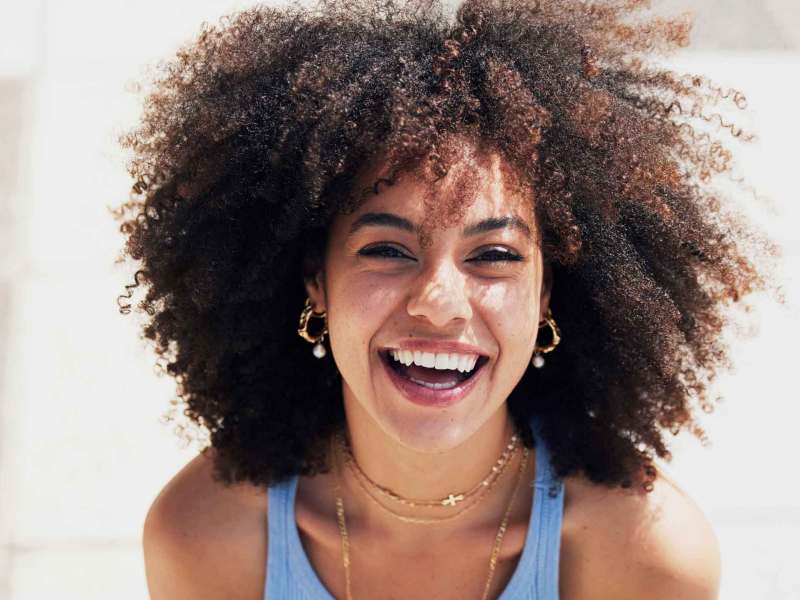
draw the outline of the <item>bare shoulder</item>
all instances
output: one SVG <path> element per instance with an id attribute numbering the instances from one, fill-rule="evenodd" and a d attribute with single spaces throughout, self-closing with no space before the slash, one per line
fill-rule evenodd
<path id="1" fill-rule="evenodd" d="M 566 487 L 561 559 L 561 597 L 567 600 L 622 600 L 647 598 L 651 600 L 715 600 L 718 596 L 720 573 L 720 558 L 717 538 L 709 522 L 700 509 L 660 468 L 651 493 L 595 485 L 581 477 L 567 478 Z"/>
<path id="2" fill-rule="evenodd" d="M 263 596 L 267 540 L 266 509 L 266 491 L 255 486 L 244 484 L 227 486 L 213 479 L 212 451 L 195 457 L 168 482 L 153 502 L 146 516 L 143 533 L 144 555 L 148 586 L 152 600 L 223 600 L 254 600 Z"/>

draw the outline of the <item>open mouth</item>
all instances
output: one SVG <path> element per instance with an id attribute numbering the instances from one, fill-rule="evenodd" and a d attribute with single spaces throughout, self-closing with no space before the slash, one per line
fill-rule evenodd
<path id="1" fill-rule="evenodd" d="M 419 386 L 432 390 L 450 390 L 460 386 L 465 382 L 473 378 L 490 359 L 486 356 L 479 356 L 473 365 L 460 363 L 461 370 L 457 368 L 440 368 L 428 367 L 413 363 L 405 364 L 393 357 L 390 349 L 378 351 L 381 358 L 392 371 L 404 379 Z"/>

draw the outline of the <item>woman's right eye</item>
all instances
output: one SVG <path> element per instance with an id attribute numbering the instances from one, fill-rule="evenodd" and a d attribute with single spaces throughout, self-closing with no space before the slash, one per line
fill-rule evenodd
<path id="1" fill-rule="evenodd" d="M 413 259 L 394 246 L 384 245 L 376 245 L 374 246 L 370 246 L 362 249 L 357 253 L 362 256 L 395 259 Z"/>

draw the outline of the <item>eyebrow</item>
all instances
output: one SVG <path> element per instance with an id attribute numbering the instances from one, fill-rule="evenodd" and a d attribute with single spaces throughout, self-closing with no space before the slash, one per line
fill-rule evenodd
<path id="1" fill-rule="evenodd" d="M 353 235 L 360 228 L 368 226 L 377 226 L 394 227 L 412 233 L 419 233 L 419 227 L 407 219 L 391 213 L 383 212 L 367 212 L 358 217 L 350 227 L 349 235 Z M 519 230 L 529 238 L 533 236 L 529 226 L 522 219 L 515 215 L 501 217 L 491 217 L 465 227 L 462 231 L 463 236 L 468 237 L 501 229 L 510 228 Z"/>

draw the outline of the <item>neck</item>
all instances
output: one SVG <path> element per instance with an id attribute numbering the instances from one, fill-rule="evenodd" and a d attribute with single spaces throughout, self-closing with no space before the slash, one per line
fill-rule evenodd
<path id="1" fill-rule="evenodd" d="M 423 450 L 412 448 L 386 433 L 351 395 L 345 391 L 347 435 L 353 456 L 359 467 L 372 481 L 404 498 L 430 500 L 469 491 L 489 474 L 515 432 L 513 422 L 504 404 L 476 431 L 451 447 L 431 444 Z M 495 484 L 469 513 L 442 523 L 433 525 L 407 524 L 385 513 L 369 499 L 353 473 L 344 465 L 343 456 L 337 451 L 342 490 L 345 497 L 348 526 L 355 530 L 364 527 L 398 538 L 430 531 L 431 527 L 444 534 L 448 531 L 491 523 L 496 527 L 496 518 L 505 506 L 518 476 L 522 445 L 520 441 L 505 470 Z M 410 507 L 372 492 L 376 500 L 394 512 L 406 516 L 425 519 L 446 517 L 462 510 L 463 506 L 447 507 Z"/>

